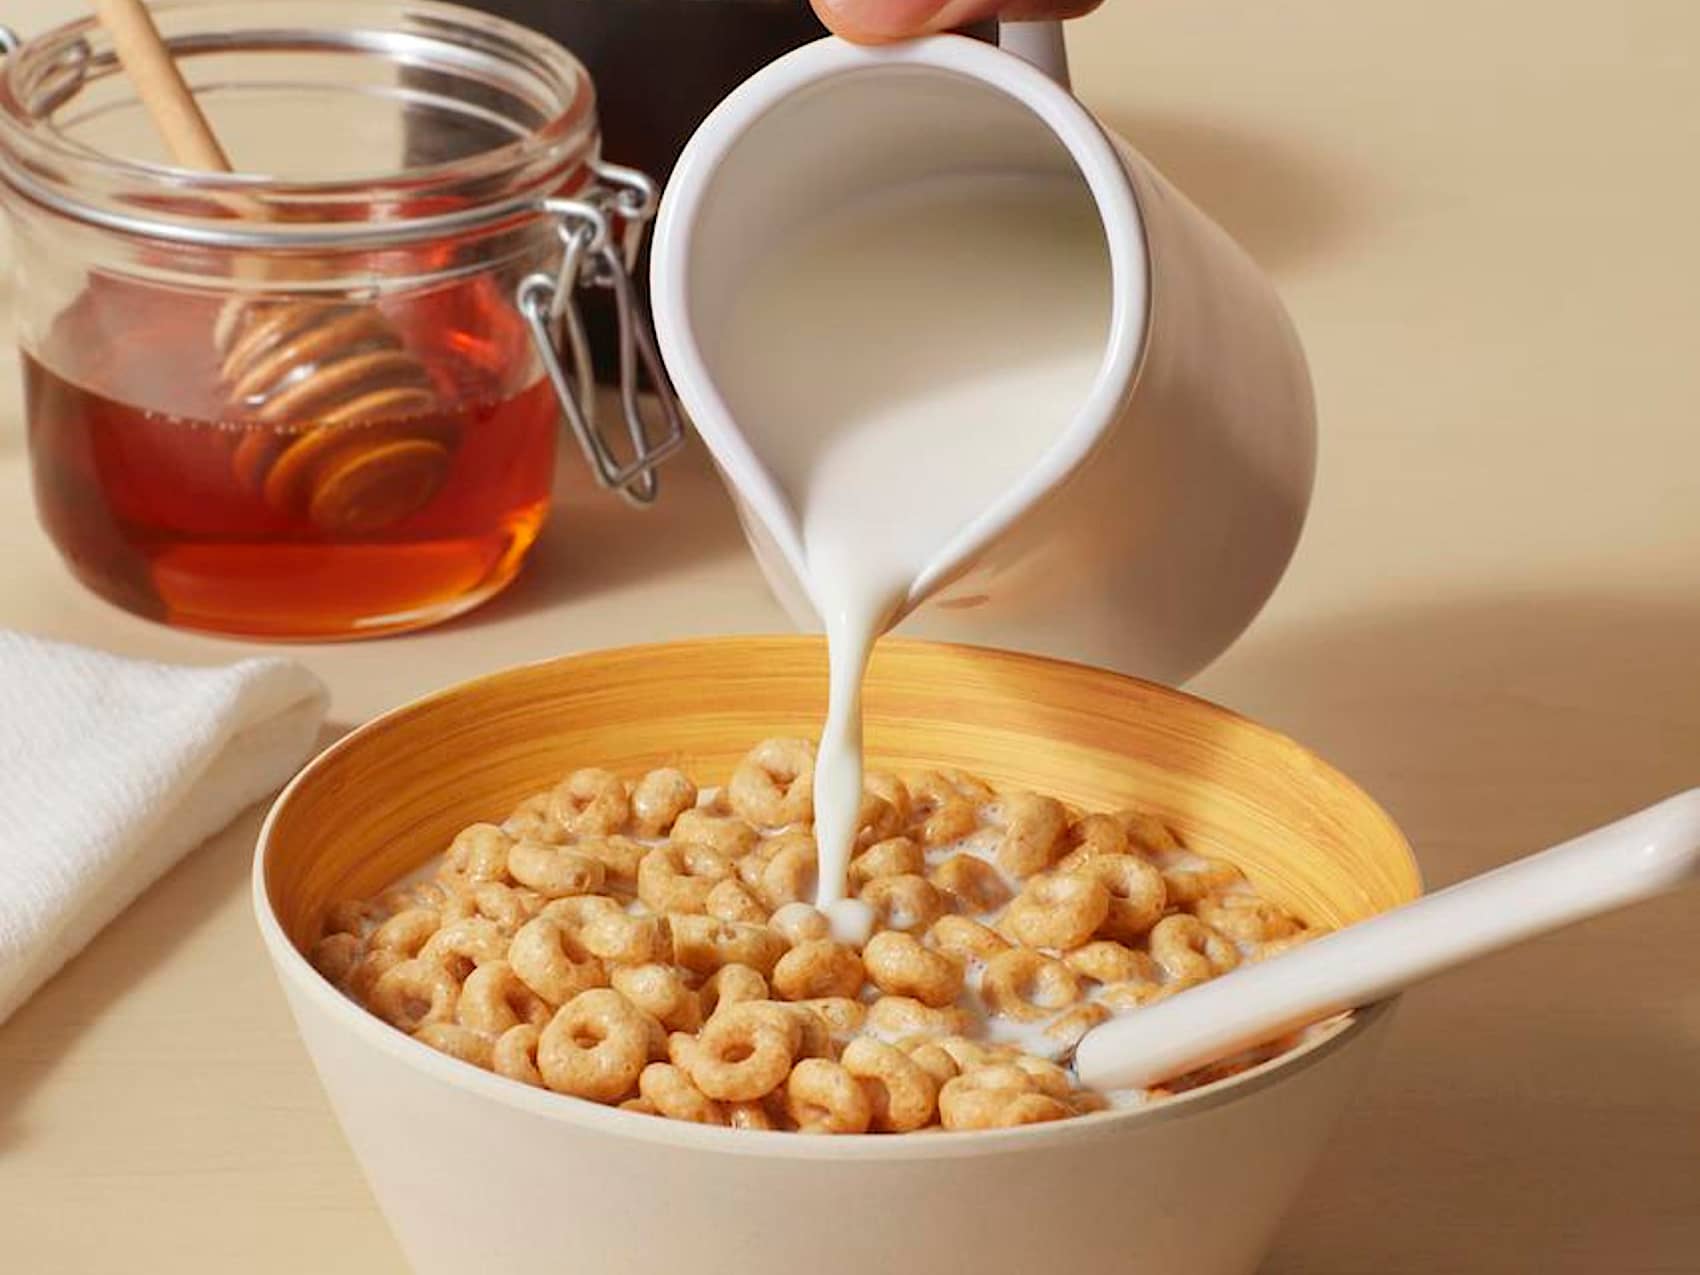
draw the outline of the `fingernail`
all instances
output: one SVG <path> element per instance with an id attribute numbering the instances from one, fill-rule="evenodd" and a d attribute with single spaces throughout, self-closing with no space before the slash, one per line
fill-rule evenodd
<path id="1" fill-rule="evenodd" d="M 987 9 L 997 7 L 986 0 L 821 0 L 829 11 L 829 24 L 841 33 L 853 38 L 893 40 L 946 30 L 978 19 Z"/>

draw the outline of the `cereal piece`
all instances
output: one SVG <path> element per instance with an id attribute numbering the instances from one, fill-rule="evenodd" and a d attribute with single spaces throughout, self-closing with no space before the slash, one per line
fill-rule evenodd
<path id="1" fill-rule="evenodd" d="M 733 876 L 733 866 L 726 857 L 705 845 L 672 842 L 649 850 L 643 857 L 637 872 L 637 890 L 639 899 L 654 912 L 701 914 L 704 910 L 708 897 L 715 885 Z"/>
<path id="2" fill-rule="evenodd" d="M 513 938 L 507 957 L 517 975 L 537 994 L 553 1005 L 562 1005 L 588 990 L 605 986 L 608 977 L 601 961 L 582 949 L 568 928 L 545 913 L 527 923 Z"/>
<path id="3" fill-rule="evenodd" d="M 1134 855 L 1094 856 L 1082 864 L 1078 871 L 1097 880 L 1107 889 L 1110 901 L 1107 913 L 1097 932 L 1100 937 L 1126 943 L 1141 938 L 1162 916 L 1168 899 L 1164 878 L 1153 866 Z"/>
<path id="4" fill-rule="evenodd" d="M 864 949 L 863 958 L 868 978 L 886 994 L 913 998 L 933 1009 L 953 1004 L 963 989 L 964 971 L 962 963 L 946 953 L 926 948 L 910 934 L 884 930 L 874 935 Z"/>
<path id="5" fill-rule="evenodd" d="M 897 836 L 878 841 L 851 860 L 848 870 L 848 884 L 853 893 L 873 879 L 902 875 L 918 875 L 925 871 L 925 856 L 918 844 L 906 837 Z"/>
<path id="6" fill-rule="evenodd" d="M 669 925 L 665 917 L 634 915 L 616 910 L 595 915 L 586 920 L 578 932 L 579 941 L 591 955 L 611 965 L 641 965 L 669 959 L 671 952 L 671 937 Z"/>
<path id="7" fill-rule="evenodd" d="M 672 932 L 674 962 L 695 973 L 707 975 L 724 965 L 734 963 L 749 966 L 765 978 L 772 974 L 777 962 L 786 950 L 786 944 L 780 936 L 764 925 L 719 921 L 709 917 L 686 914 L 669 915 Z"/>
<path id="8" fill-rule="evenodd" d="M 542 1030 L 537 1051 L 538 1067 L 547 1088 L 605 1104 L 620 1100 L 636 1083 L 650 1053 L 651 1032 L 643 1014 L 620 994 L 605 987 L 583 991 L 565 1004 Z"/>
<path id="9" fill-rule="evenodd" d="M 863 960 L 854 949 L 827 939 L 814 939 L 794 946 L 779 959 L 772 972 L 772 987 L 779 996 L 788 1001 L 830 997 L 854 997 L 859 993 L 864 979 Z"/>
<path id="10" fill-rule="evenodd" d="M 785 1094 L 787 1110 L 802 1133 L 855 1134 L 866 1132 L 872 1119 L 872 1106 L 860 1083 L 841 1064 L 820 1058 L 809 1058 L 797 1063 L 786 1083 Z"/>
<path id="11" fill-rule="evenodd" d="M 927 932 L 928 941 L 939 950 L 950 954 L 965 962 L 971 959 L 984 961 L 1011 947 L 1010 941 L 985 925 L 965 917 L 947 914 L 938 918 Z"/>
<path id="12" fill-rule="evenodd" d="M 1061 1100 L 1067 1099 L 1073 1091 L 1073 1087 L 1065 1070 L 1055 1062 L 1019 1052 L 1013 1060 L 1013 1065 L 1026 1074 L 1038 1091 Z"/>
<path id="13" fill-rule="evenodd" d="M 1098 983 L 1107 984 L 1135 981 L 1154 981 L 1157 977 L 1157 966 L 1148 954 L 1109 940 L 1097 940 L 1064 953 L 1061 959 L 1075 972 Z"/>
<path id="14" fill-rule="evenodd" d="M 505 1031 L 496 1041 L 492 1051 L 492 1068 L 498 1075 L 540 1088 L 545 1086 L 537 1064 L 537 1052 L 542 1028 L 532 1023 L 521 1023 Z"/>
<path id="15" fill-rule="evenodd" d="M 639 1078 L 639 1091 L 643 1100 L 650 1104 L 655 1113 L 676 1120 L 720 1126 L 728 1123 L 724 1109 L 697 1088 L 683 1070 L 669 1063 L 655 1062 L 645 1067 Z"/>
<path id="16" fill-rule="evenodd" d="M 759 827 L 776 828 L 805 823 L 813 819 L 812 789 L 814 769 L 814 747 L 808 741 L 794 738 L 770 738 L 756 745 L 735 768 L 728 786 L 728 799 L 733 810 L 751 824 Z"/>
<path id="17" fill-rule="evenodd" d="M 1117 812 L 1112 816 L 1121 827 L 1130 849 L 1147 856 L 1153 857 L 1175 853 L 1184 848 L 1169 827 L 1159 817 L 1137 810 L 1127 809 Z"/>
<path id="18" fill-rule="evenodd" d="M 960 1068 L 950 1052 L 935 1041 L 922 1037 L 907 1053 L 911 1060 L 934 1080 L 935 1089 L 960 1074 Z"/>
<path id="19" fill-rule="evenodd" d="M 475 914 L 493 922 L 503 931 L 510 934 L 516 931 L 540 910 L 545 901 L 542 895 L 525 887 L 516 887 L 488 881 L 473 888 L 470 896 Z"/>
<path id="20" fill-rule="evenodd" d="M 775 840 L 772 852 L 766 856 L 758 877 L 757 892 L 768 907 L 773 909 L 814 897 L 818 875 L 818 857 L 813 835 L 808 833 L 795 833 Z"/>
<path id="21" fill-rule="evenodd" d="M 712 812 L 699 807 L 684 811 L 677 818 L 670 833 L 670 839 L 674 844 L 703 846 L 729 859 L 736 859 L 755 849 L 760 837 L 754 827 L 741 818 Z"/>
<path id="22" fill-rule="evenodd" d="M 701 1026 L 703 1018 L 701 1000 L 670 964 L 651 963 L 615 969 L 610 976 L 613 988 L 636 1006 L 656 1019 L 669 1031 L 694 1032 Z"/>
<path id="23" fill-rule="evenodd" d="M 1243 881 L 1243 875 L 1237 866 L 1218 858 L 1205 858 L 1201 866 L 1176 867 L 1162 870 L 1169 905 L 1184 907 L 1192 905 L 1212 894 L 1220 892 Z"/>
<path id="24" fill-rule="evenodd" d="M 501 882 L 506 879 L 508 855 L 514 839 L 500 827 L 487 823 L 478 823 L 463 829 L 452 841 L 446 853 L 445 862 L 458 879 L 470 885 L 488 882 Z"/>
<path id="25" fill-rule="evenodd" d="M 728 1126 L 737 1129 L 771 1131 L 779 1127 L 761 1101 L 722 1104 Z"/>
<path id="26" fill-rule="evenodd" d="M 493 1042 L 491 1037 L 458 1024 L 445 1022 L 427 1022 L 414 1033 L 414 1038 L 436 1050 L 464 1062 L 489 1071 L 493 1065 Z"/>
<path id="27" fill-rule="evenodd" d="M 827 917 L 812 905 L 801 900 L 780 906 L 768 919 L 768 924 L 789 943 L 795 945 L 811 940 L 828 938 L 831 934 L 831 925 Z"/>
<path id="28" fill-rule="evenodd" d="M 860 849 L 868 848 L 882 841 L 893 839 L 902 833 L 905 826 L 905 818 L 891 802 L 871 791 L 864 791 L 859 805 L 856 826 L 855 846 Z"/>
<path id="29" fill-rule="evenodd" d="M 1071 1109 L 1058 1099 L 1037 1091 L 1032 1082 L 1018 1067 L 996 1067 L 967 1073 L 945 1083 L 940 1090 L 938 1101 L 941 1122 L 947 1130 L 969 1130 L 1011 1127 L 1066 1118 Z"/>
<path id="30" fill-rule="evenodd" d="M 924 932 L 944 911 L 944 901 L 938 890 L 923 877 L 916 875 L 902 875 L 890 877 L 881 877 L 869 882 L 856 896 L 875 910 L 879 928 L 915 933 Z"/>
<path id="31" fill-rule="evenodd" d="M 662 1114 L 656 1106 L 647 1098 L 639 1097 L 625 1100 L 617 1104 L 617 1109 L 643 1115 L 658 1116 Z"/>
<path id="32" fill-rule="evenodd" d="M 1010 1064 L 1019 1052 L 1008 1046 L 972 1040 L 960 1034 L 946 1036 L 936 1041 L 937 1046 L 951 1058 L 962 1074 L 988 1067 Z"/>
<path id="33" fill-rule="evenodd" d="M 508 947 L 508 936 L 494 923 L 479 916 L 450 923 L 437 930 L 419 951 L 420 958 L 443 964 L 459 980 L 464 980 L 476 966 L 504 958 Z"/>
<path id="34" fill-rule="evenodd" d="M 1017 877 L 1031 876 L 1046 869 L 1055 858 L 1067 825 L 1067 816 L 1062 806 L 1055 799 L 1028 792 L 1015 792 L 1003 798 L 1004 832 L 996 852 L 997 864 L 1004 872 Z"/>
<path id="35" fill-rule="evenodd" d="M 992 958 L 986 966 L 981 985 L 982 998 L 989 1013 L 1019 1021 L 1034 1021 L 1047 1018 L 1078 1001 L 1082 995 L 1075 972 L 1060 961 L 1031 949 L 1016 948 Z"/>
<path id="36" fill-rule="evenodd" d="M 364 947 L 359 937 L 353 933 L 344 931 L 327 934 L 315 942 L 308 952 L 308 959 L 315 969 L 330 982 L 339 986 L 343 985 L 364 955 Z"/>
<path id="37" fill-rule="evenodd" d="M 960 839 L 974 830 L 978 821 L 973 802 L 940 772 L 930 771 L 908 777 L 905 782 L 911 801 L 910 823 L 918 825 L 916 831 L 923 845 L 930 847 L 943 845 Z"/>
<path id="38" fill-rule="evenodd" d="M 397 913 L 378 927 L 369 940 L 369 948 L 385 949 L 406 957 L 415 957 L 440 926 L 440 916 L 435 910 L 413 907 Z"/>
<path id="39" fill-rule="evenodd" d="M 1045 1026 L 1045 1035 L 1056 1042 L 1065 1053 L 1072 1051 L 1087 1032 L 1109 1018 L 1112 1012 L 1101 1003 L 1088 1002 L 1075 1005 Z"/>
<path id="40" fill-rule="evenodd" d="M 666 767 L 649 771 L 634 785 L 629 803 L 637 832 L 644 837 L 659 837 L 668 834 L 679 814 L 696 806 L 698 792 L 695 784 L 678 768 Z"/>
<path id="41" fill-rule="evenodd" d="M 564 828 L 573 837 L 602 836 L 617 832 L 625 825 L 630 815 L 630 805 L 624 781 L 609 771 L 592 767 L 575 770 L 552 791 L 550 813 Z"/>
<path id="42" fill-rule="evenodd" d="M 1329 932 L 1325 929 L 1317 928 L 1300 929 L 1289 936 L 1263 943 L 1252 957 L 1253 962 L 1272 958 L 1320 937 Z"/>
<path id="43" fill-rule="evenodd" d="M 383 972 L 372 985 L 369 1000 L 371 1010 L 392 1025 L 411 1034 L 428 1022 L 448 1022 L 453 1018 L 461 986 L 450 972 L 435 962 L 416 958 L 401 961 Z"/>
<path id="44" fill-rule="evenodd" d="M 736 963 L 728 963 L 707 976 L 699 992 L 704 1017 L 712 1016 L 719 1008 L 749 1001 L 763 1001 L 768 998 L 769 988 L 765 977 L 756 969 Z"/>
<path id="45" fill-rule="evenodd" d="M 1004 924 L 1016 940 L 1029 946 L 1063 949 L 1073 948 L 1087 941 L 1103 924 L 1111 906 L 1111 897 L 1103 882 L 1085 874 L 1047 874 L 1031 878 L 1005 914 Z"/>
<path id="46" fill-rule="evenodd" d="M 874 1033 L 887 1039 L 898 1040 L 914 1036 L 947 1036 L 964 1034 L 970 1029 L 971 1017 L 965 1010 L 955 1006 L 933 1008 L 911 997 L 885 995 L 874 1001 L 868 1012 L 867 1027 Z"/>
<path id="47" fill-rule="evenodd" d="M 559 844 L 568 838 L 567 831 L 554 816 L 552 794 L 546 791 L 529 797 L 520 803 L 501 825 L 501 830 L 514 840 L 527 839 Z"/>
<path id="48" fill-rule="evenodd" d="M 1099 994 L 1098 1001 L 1114 1013 L 1140 1008 L 1164 999 L 1198 983 L 1206 980 L 1193 977 L 1163 983 L 1142 979 L 1138 979 L 1106 985 Z"/>
<path id="49" fill-rule="evenodd" d="M 931 1073 L 910 1056 L 888 1044 L 864 1037 L 849 1041 L 840 1060 L 842 1067 L 859 1082 L 868 1100 L 871 1114 L 869 1127 L 878 1132 L 906 1132 L 923 1127 L 931 1121 L 936 1108 L 938 1084 Z"/>
<path id="50" fill-rule="evenodd" d="M 566 931 L 570 939 L 570 950 L 578 957 L 584 951 L 580 936 L 585 926 L 598 917 L 614 914 L 623 914 L 624 910 L 616 900 L 603 895 L 579 895 L 550 900 L 540 909 L 538 915 L 555 922 Z"/>
<path id="51" fill-rule="evenodd" d="M 363 936 L 383 919 L 377 906 L 369 900 L 341 900 L 331 904 L 326 913 L 322 926 L 322 935 L 349 934 L 358 937 Z"/>
<path id="52" fill-rule="evenodd" d="M 729 879 L 717 883 L 710 892 L 705 902 L 705 913 L 717 919 L 762 924 L 768 921 L 768 911 L 750 893 L 739 880 Z"/>
<path id="53" fill-rule="evenodd" d="M 348 975 L 346 989 L 349 995 L 369 1007 L 370 993 L 378 978 L 389 969 L 407 959 L 393 949 L 375 948 L 369 950 Z"/>
<path id="54" fill-rule="evenodd" d="M 1164 918 L 1151 931 L 1148 945 L 1153 958 L 1171 978 L 1200 981 L 1228 972 L 1239 964 L 1239 953 L 1233 943 L 1194 916 L 1179 914 Z"/>
<path id="55" fill-rule="evenodd" d="M 636 892 L 639 866 L 651 847 L 622 835 L 610 835 L 605 837 L 584 837 L 574 843 L 573 849 L 600 862 L 604 870 L 604 889 L 628 896 Z"/>
<path id="56" fill-rule="evenodd" d="M 959 853 L 950 857 L 932 871 L 929 878 L 937 888 L 952 896 L 963 911 L 974 913 L 989 912 L 1001 907 L 1011 899 L 1013 892 L 1004 877 L 992 864 L 972 854 Z"/>
<path id="57" fill-rule="evenodd" d="M 1265 900 L 1252 896 L 1229 895 L 1225 897 L 1209 897 L 1198 901 L 1193 910 L 1195 915 L 1216 931 L 1239 943 L 1256 944 L 1288 937 L 1301 928 L 1295 920 Z"/>
<path id="58" fill-rule="evenodd" d="M 793 1008 L 799 1011 L 808 1011 L 823 1022 L 832 1036 L 841 1039 L 847 1039 L 861 1030 L 868 1017 L 868 1006 L 859 1000 L 844 995 L 797 1000 L 791 1003 Z"/>
<path id="59" fill-rule="evenodd" d="M 595 893 L 603 887 L 606 870 L 602 862 L 573 848 L 552 845 L 535 841 L 521 841 L 513 844 L 508 853 L 508 871 L 516 881 L 551 899 Z"/>
<path id="60" fill-rule="evenodd" d="M 802 1043 L 802 1025 L 797 1015 L 768 1002 L 751 1002 L 722 1008 L 704 1027 L 686 1058 L 689 1077 L 704 1094 L 717 1100 L 748 1101 L 767 1095 L 786 1080 Z"/>
<path id="61" fill-rule="evenodd" d="M 906 826 L 912 817 L 912 806 L 909 792 L 903 781 L 893 774 L 882 771 L 866 770 L 862 779 L 865 793 L 876 797 L 893 809 L 898 827 Z"/>
<path id="62" fill-rule="evenodd" d="M 1085 859 L 1102 855 L 1128 854 L 1128 839 L 1122 825 L 1115 817 L 1104 814 L 1086 814 L 1072 820 L 1065 832 L 1062 846 L 1063 856 L 1058 865 L 1060 869 L 1072 871 Z"/>
<path id="63" fill-rule="evenodd" d="M 465 1027 L 496 1038 L 521 1022 L 541 1027 L 551 1016 L 551 1008 L 519 978 L 507 961 L 498 959 L 478 966 L 467 977 L 461 989 L 455 1012 L 457 1022 Z"/>

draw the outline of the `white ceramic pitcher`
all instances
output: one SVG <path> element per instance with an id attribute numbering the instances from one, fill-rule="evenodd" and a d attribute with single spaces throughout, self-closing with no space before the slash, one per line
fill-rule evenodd
<path id="1" fill-rule="evenodd" d="M 738 404 L 724 397 L 712 344 L 753 265 L 770 247 L 848 199 L 956 173 L 1079 174 L 1101 214 L 1113 272 L 1112 306 L 1098 375 L 1083 402 L 1058 405 L 1054 442 L 1036 466 L 923 571 L 905 605 L 904 632 L 1043 653 L 1177 683 L 1221 653 L 1249 623 L 1279 580 L 1300 533 L 1314 475 L 1314 408 L 1304 356 L 1276 293 L 1243 251 L 1126 143 L 1108 134 L 1068 91 L 1022 58 L 1059 70 L 1060 37 L 1043 23 L 1015 27 L 1021 57 L 953 35 L 873 49 L 825 39 L 779 59 L 748 80 L 707 118 L 682 155 L 662 202 L 653 249 L 652 291 L 659 344 L 677 391 L 734 492 L 746 531 L 770 583 L 797 624 L 819 626 L 800 581 L 804 554 L 791 507 L 739 427 Z M 821 300 L 813 317 L 830 341 L 830 305 Z"/>

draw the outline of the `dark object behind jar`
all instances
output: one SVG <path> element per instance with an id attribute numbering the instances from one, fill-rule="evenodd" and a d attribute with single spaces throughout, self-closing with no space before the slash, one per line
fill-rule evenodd
<path id="1" fill-rule="evenodd" d="M 706 115 L 741 82 L 779 56 L 827 34 L 805 0 L 461 0 L 471 7 L 524 23 L 562 44 L 587 66 L 597 91 L 603 136 L 603 155 L 612 162 L 639 169 L 664 183 L 685 144 Z M 584 309 L 600 380 L 611 380 L 617 364 L 612 298 L 599 293 L 584 298 Z M 647 251 L 634 274 L 647 297 Z M 996 23 L 987 23 L 968 33 L 995 41 Z M 410 149 L 410 162 L 430 162 L 430 155 Z"/>

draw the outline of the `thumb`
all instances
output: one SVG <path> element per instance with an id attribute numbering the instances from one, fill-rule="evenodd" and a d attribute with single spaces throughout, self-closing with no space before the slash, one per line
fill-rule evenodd
<path id="1" fill-rule="evenodd" d="M 1008 7 L 1007 0 L 813 0 L 814 7 L 822 22 L 837 35 L 866 44 L 886 42 L 924 34 L 946 31 L 996 16 L 1000 9 Z"/>

